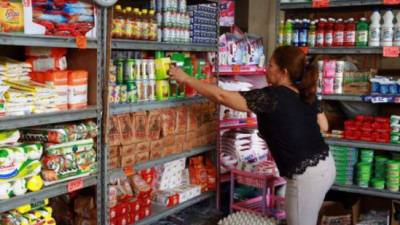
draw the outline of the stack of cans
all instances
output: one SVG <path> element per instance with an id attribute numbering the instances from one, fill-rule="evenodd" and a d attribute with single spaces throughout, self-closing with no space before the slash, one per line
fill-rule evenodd
<path id="1" fill-rule="evenodd" d="M 330 146 L 331 151 L 335 160 L 336 168 L 336 176 L 335 183 L 341 185 L 353 185 L 354 166 L 357 162 L 358 156 L 358 151 L 356 148 L 352 148 L 340 146 Z"/>
<path id="2" fill-rule="evenodd" d="M 366 188 L 369 187 L 369 183 L 371 179 L 372 169 L 372 164 L 367 162 L 361 162 L 357 164 L 357 179 L 356 179 L 358 187 L 362 187 Z"/>
<path id="3" fill-rule="evenodd" d="M 399 186 L 400 182 L 399 178 L 400 172 L 400 161 L 390 160 L 387 162 L 387 178 L 386 176 L 387 182 L 387 188 L 391 191 L 395 192 L 399 191 Z"/>

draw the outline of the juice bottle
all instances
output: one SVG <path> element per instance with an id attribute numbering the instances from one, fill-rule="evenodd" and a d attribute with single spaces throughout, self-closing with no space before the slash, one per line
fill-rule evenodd
<path id="1" fill-rule="evenodd" d="M 343 46 L 344 40 L 344 31 L 345 25 L 344 27 L 343 19 L 338 19 L 335 24 L 334 27 L 334 35 L 333 46 L 338 47 Z"/>
<path id="2" fill-rule="evenodd" d="M 317 23 L 316 21 L 312 21 L 310 25 L 310 28 L 308 36 L 308 46 L 312 48 L 315 47 L 316 43 L 316 23 Z"/>
<path id="3" fill-rule="evenodd" d="M 380 47 L 381 27 L 380 20 L 381 22 L 381 16 L 378 10 L 375 10 L 371 16 L 370 21 L 371 19 L 371 23 L 369 29 L 369 46 L 372 47 Z"/>
<path id="4" fill-rule="evenodd" d="M 327 20 L 323 18 L 321 18 L 317 26 L 316 35 L 316 47 L 322 47 L 324 46 L 325 36 L 325 25 L 327 22 Z"/>
<path id="5" fill-rule="evenodd" d="M 134 8 L 132 14 L 134 18 L 134 27 L 135 29 L 133 31 L 132 39 L 138 40 L 140 39 L 141 29 L 140 31 L 141 24 L 139 20 L 139 10 L 138 8 Z"/>
<path id="6" fill-rule="evenodd" d="M 135 23 L 133 13 L 133 11 L 131 7 L 127 7 L 125 10 L 126 12 L 125 19 L 126 17 L 125 22 L 124 37 L 128 39 L 132 39 L 133 37 L 133 32 L 135 28 Z"/>
<path id="7" fill-rule="evenodd" d="M 124 24 L 124 20 L 123 16 L 122 9 L 121 5 L 116 5 L 114 9 L 115 11 L 115 15 L 113 21 L 113 23 L 112 36 L 116 38 L 122 38 L 123 36 Z"/>
<path id="8" fill-rule="evenodd" d="M 283 20 L 281 20 L 279 26 L 278 40 L 278 44 L 279 46 L 283 45 L 284 35 L 284 27 L 285 25 Z"/>
<path id="9" fill-rule="evenodd" d="M 325 26 L 325 35 L 324 46 L 327 47 L 332 47 L 333 43 L 333 29 L 335 22 L 336 21 L 332 18 L 329 18 L 328 21 Z"/>
<path id="10" fill-rule="evenodd" d="M 299 36 L 299 46 L 301 46 L 303 47 L 307 46 L 308 41 L 308 37 L 310 26 L 310 20 L 304 19 L 302 25 L 300 29 Z"/>
<path id="11" fill-rule="evenodd" d="M 156 41 L 157 39 L 157 34 L 158 30 L 157 21 L 156 17 L 155 12 L 154 10 L 150 10 L 149 12 L 150 24 L 149 39 L 153 41 Z"/>
<path id="12" fill-rule="evenodd" d="M 283 44 L 286 45 L 291 45 L 292 41 L 292 32 L 293 26 L 291 18 L 290 20 L 289 18 L 286 22 L 284 30 L 284 39 Z"/>
<path id="13" fill-rule="evenodd" d="M 143 28 L 142 33 L 143 36 L 142 37 L 143 40 L 149 40 L 149 33 L 150 23 L 149 18 L 148 11 L 147 9 L 143 9 L 142 12 L 142 24 Z"/>
<path id="14" fill-rule="evenodd" d="M 345 26 L 344 37 L 344 46 L 351 47 L 355 46 L 356 30 L 356 25 L 353 18 L 351 18 L 347 20 L 347 22 Z"/>
<path id="15" fill-rule="evenodd" d="M 393 44 L 393 22 L 394 16 L 391 10 L 387 10 L 383 17 L 384 21 L 383 26 L 382 24 L 381 41 L 381 46 L 392 46 Z"/>
<path id="16" fill-rule="evenodd" d="M 299 36 L 300 28 L 301 24 L 299 19 L 295 19 L 293 26 L 292 35 L 292 45 L 295 46 L 299 46 Z"/>
<path id="17" fill-rule="evenodd" d="M 136 16 L 136 20 L 137 32 L 136 34 L 137 40 L 142 40 L 144 35 L 143 34 L 144 25 L 143 24 L 143 19 L 142 14 L 139 9 L 137 9 Z"/>
<path id="18" fill-rule="evenodd" d="M 397 22 L 395 26 L 394 33 L 394 46 L 400 46 L 400 11 L 398 14 L 397 12 L 396 18 Z"/>
<path id="19" fill-rule="evenodd" d="M 369 26 L 367 22 L 366 18 L 362 17 L 360 20 L 357 24 L 356 39 L 356 46 L 359 47 L 367 47 L 368 45 L 368 40 Z"/>

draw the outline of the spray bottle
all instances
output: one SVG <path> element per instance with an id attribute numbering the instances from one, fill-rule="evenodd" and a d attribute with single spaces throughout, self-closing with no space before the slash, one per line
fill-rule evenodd
<path id="1" fill-rule="evenodd" d="M 384 21 L 382 28 L 381 35 L 381 46 L 393 46 L 393 22 L 394 16 L 391 10 L 387 10 L 383 17 Z"/>
<path id="2" fill-rule="evenodd" d="M 370 18 L 371 22 L 369 29 L 369 46 L 372 47 L 380 47 L 381 27 L 380 20 L 381 22 L 381 16 L 378 10 L 374 10 L 374 11 Z"/>

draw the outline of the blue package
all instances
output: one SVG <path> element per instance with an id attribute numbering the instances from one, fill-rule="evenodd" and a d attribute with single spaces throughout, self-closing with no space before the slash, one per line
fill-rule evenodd
<path id="1" fill-rule="evenodd" d="M 389 84 L 385 82 L 382 82 L 380 85 L 380 94 L 388 94 L 389 92 Z"/>
<path id="2" fill-rule="evenodd" d="M 398 88 L 396 82 L 391 82 L 389 85 L 389 93 L 394 95 L 398 94 Z"/>
<path id="3" fill-rule="evenodd" d="M 78 14 L 82 15 L 93 16 L 94 14 L 94 13 L 93 9 L 87 8 L 68 7 L 65 7 L 63 11 L 68 14 Z"/>
<path id="4" fill-rule="evenodd" d="M 67 23 L 68 21 L 68 20 L 65 16 L 61 15 L 44 14 L 40 14 L 34 18 L 40 20 L 48 21 L 56 23 Z"/>
<path id="5" fill-rule="evenodd" d="M 377 81 L 373 81 L 373 79 L 371 79 L 371 93 L 374 94 L 379 94 L 380 92 L 380 83 Z"/>
<path id="6" fill-rule="evenodd" d="M 67 8 L 89 8 L 89 9 L 93 8 L 93 5 L 88 3 L 78 2 L 74 3 L 65 3 L 64 7 Z"/>

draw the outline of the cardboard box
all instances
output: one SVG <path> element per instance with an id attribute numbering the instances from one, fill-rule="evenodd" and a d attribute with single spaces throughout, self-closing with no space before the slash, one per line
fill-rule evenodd
<path id="1" fill-rule="evenodd" d="M 145 162 L 143 161 L 148 161 L 150 157 L 150 147 L 148 142 L 145 142 L 137 144 L 135 153 L 136 155 L 136 163 Z"/>
<path id="2" fill-rule="evenodd" d="M 109 145 L 112 146 L 120 145 L 121 143 L 121 131 L 118 117 L 111 117 L 109 122 L 110 128 L 108 136 L 109 140 Z"/>
<path id="3" fill-rule="evenodd" d="M 329 225 L 333 224 L 348 225 L 353 225 L 357 224 L 358 220 L 358 217 L 360 209 L 360 203 L 358 200 L 356 204 L 354 204 L 350 209 L 346 209 L 343 204 L 339 203 L 340 202 L 325 201 L 322 206 L 319 215 L 319 220 L 318 224 L 321 225 Z"/>
<path id="4" fill-rule="evenodd" d="M 120 162 L 119 157 L 114 157 L 112 158 L 108 158 L 108 169 L 120 168 Z"/>
<path id="5" fill-rule="evenodd" d="M 168 156 L 174 154 L 175 148 L 175 146 L 173 145 L 171 146 L 164 147 L 164 156 Z"/>
<path id="6" fill-rule="evenodd" d="M 136 155 L 134 154 L 132 155 L 125 155 L 119 159 L 121 159 L 121 167 L 125 167 L 132 166 L 136 163 Z"/>
<path id="7" fill-rule="evenodd" d="M 148 140 L 154 141 L 155 140 L 159 140 L 161 135 L 161 131 L 162 119 L 160 112 L 161 111 L 155 110 L 157 111 L 153 111 L 149 112 L 148 119 L 148 129 L 147 127 L 148 133 Z"/>
<path id="8" fill-rule="evenodd" d="M 176 110 L 176 127 L 175 132 L 178 134 L 183 134 L 187 131 L 188 121 L 188 108 L 185 106 L 181 107 L 178 107 Z"/>
<path id="9" fill-rule="evenodd" d="M 162 146 L 162 141 L 154 141 L 150 143 L 150 160 L 156 159 L 160 158 L 164 156 L 164 148 Z"/>
<path id="10" fill-rule="evenodd" d="M 166 109 L 161 112 L 162 122 L 162 137 L 171 136 L 175 134 L 176 122 L 176 113 L 174 109 Z"/>
<path id="11" fill-rule="evenodd" d="M 128 145 L 123 145 L 120 150 L 120 154 L 122 158 L 123 157 L 130 155 L 134 155 L 136 150 L 136 144 L 132 144 Z"/>
<path id="12" fill-rule="evenodd" d="M 175 143 L 177 144 L 181 144 L 185 143 L 186 137 L 186 135 L 184 134 L 179 134 L 181 135 L 176 135 L 175 139 Z"/>
<path id="13" fill-rule="evenodd" d="M 118 116 L 119 123 L 121 132 L 121 143 L 124 145 L 128 145 L 133 143 L 134 141 L 134 127 L 131 118 L 129 114 L 123 114 Z"/>
<path id="14" fill-rule="evenodd" d="M 109 149 L 108 157 L 111 158 L 119 157 L 120 153 L 120 146 L 110 146 Z"/>
<path id="15" fill-rule="evenodd" d="M 188 151 L 192 149 L 193 149 L 193 142 L 191 140 L 187 140 L 183 145 L 183 151 Z"/>
<path id="16" fill-rule="evenodd" d="M 147 132 L 148 122 L 147 113 L 145 112 L 138 112 L 136 113 L 132 113 L 131 116 L 132 120 L 134 124 L 135 129 L 134 130 L 135 132 L 134 143 L 146 141 L 147 139 Z"/>
<path id="17" fill-rule="evenodd" d="M 171 135 L 172 136 L 167 136 L 162 139 L 163 143 L 162 145 L 165 147 L 171 146 L 175 144 L 175 136 Z"/>
<path id="18" fill-rule="evenodd" d="M 198 111 L 197 113 L 197 107 L 194 105 L 193 105 L 189 108 L 188 112 L 187 131 L 193 131 L 197 129 L 197 124 L 198 124 L 197 120 L 198 116 L 197 118 Z"/>

